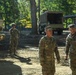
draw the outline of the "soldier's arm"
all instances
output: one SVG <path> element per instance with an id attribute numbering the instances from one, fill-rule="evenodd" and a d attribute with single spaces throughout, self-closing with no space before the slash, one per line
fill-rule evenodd
<path id="1" fill-rule="evenodd" d="M 65 58 L 67 61 L 68 57 L 68 56 L 70 44 L 69 38 L 66 38 L 66 51 L 65 49 L 66 54 L 66 58 Z"/>
<path id="2" fill-rule="evenodd" d="M 20 33 L 20 32 L 17 28 L 16 30 L 19 35 Z"/>
<path id="3" fill-rule="evenodd" d="M 39 42 L 39 57 L 41 65 L 43 64 L 45 60 L 44 57 L 44 53 L 45 47 L 44 49 L 45 45 L 45 42 L 42 38 Z"/>
<path id="4" fill-rule="evenodd" d="M 20 31 L 17 29 L 15 29 L 16 35 L 17 33 L 19 38 L 20 36 L 19 37 Z"/>
<path id="5" fill-rule="evenodd" d="M 56 58 L 58 63 L 60 63 L 60 55 L 58 49 L 58 47 L 56 46 L 54 51 L 55 51 Z"/>
<path id="6" fill-rule="evenodd" d="M 13 29 L 9 29 L 9 33 L 11 34 L 11 30 Z"/>
<path id="7" fill-rule="evenodd" d="M 58 46 L 55 38 L 54 39 L 54 50 L 56 57 L 58 63 L 60 63 L 60 55 L 58 50 Z"/>

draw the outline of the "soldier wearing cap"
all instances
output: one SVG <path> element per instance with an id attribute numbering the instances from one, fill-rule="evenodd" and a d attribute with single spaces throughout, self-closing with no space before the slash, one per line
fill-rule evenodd
<path id="1" fill-rule="evenodd" d="M 76 75 L 76 25 L 75 24 L 71 24 L 68 26 L 69 28 L 70 33 L 68 35 L 66 39 L 66 61 L 68 59 L 68 55 L 69 55 L 70 61 L 70 67 L 72 71 L 72 75 Z"/>
<path id="2" fill-rule="evenodd" d="M 55 39 L 52 34 L 52 28 L 49 26 L 48 25 L 45 29 L 45 31 L 46 35 L 41 38 L 39 42 L 39 53 L 40 63 L 42 67 L 42 74 L 45 75 L 54 75 L 55 73 L 55 63 L 54 52 L 55 52 L 58 64 L 59 62 L 60 64 L 60 57 L 59 53 Z"/>
<path id="3" fill-rule="evenodd" d="M 16 55 L 16 52 L 18 44 L 19 32 L 17 28 L 16 30 L 16 24 L 14 23 L 13 22 L 12 27 L 9 31 L 10 33 L 10 54 L 12 55 Z"/>

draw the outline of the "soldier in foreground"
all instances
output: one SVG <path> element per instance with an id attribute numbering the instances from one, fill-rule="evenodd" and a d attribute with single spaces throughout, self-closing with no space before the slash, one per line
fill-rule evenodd
<path id="1" fill-rule="evenodd" d="M 69 30 L 70 32 L 66 39 L 66 61 L 68 58 L 68 54 L 70 58 L 70 67 L 72 71 L 72 75 L 76 75 L 76 25 L 74 24 L 70 24 L 69 26 Z"/>
<path id="2" fill-rule="evenodd" d="M 39 51 L 40 63 L 42 67 L 42 71 L 43 75 L 54 75 L 55 73 L 55 63 L 54 52 L 55 52 L 58 64 L 59 62 L 60 64 L 60 57 L 59 53 L 56 42 L 53 36 L 52 35 L 52 28 L 49 26 L 48 25 L 45 29 L 45 31 L 46 35 L 41 38 L 39 42 Z"/>
<path id="3" fill-rule="evenodd" d="M 13 23 L 12 26 L 13 27 L 9 30 L 10 34 L 10 54 L 12 55 L 16 55 L 16 52 L 18 44 L 19 32 L 16 28 L 16 24 Z"/>

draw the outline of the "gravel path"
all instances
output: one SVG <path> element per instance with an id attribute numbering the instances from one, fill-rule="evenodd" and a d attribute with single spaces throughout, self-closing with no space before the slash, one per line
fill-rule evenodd
<path id="1" fill-rule="evenodd" d="M 9 56 L 7 52 L 1 51 L 0 52 L 0 75 L 42 75 L 41 68 L 40 64 L 39 63 L 38 48 L 36 47 L 28 47 L 30 48 L 20 49 L 16 52 L 18 52 L 18 56 L 12 57 Z M 68 65 L 70 64 L 67 65 L 63 63 L 65 62 L 63 61 L 65 54 L 65 48 L 63 47 L 59 47 L 59 50 L 61 58 L 61 63 L 59 64 L 56 63 L 56 71 L 55 75 L 71 75 L 71 71 Z"/>

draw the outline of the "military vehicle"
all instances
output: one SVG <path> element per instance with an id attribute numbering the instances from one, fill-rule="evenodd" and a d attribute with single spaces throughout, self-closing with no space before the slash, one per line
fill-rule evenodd
<path id="1" fill-rule="evenodd" d="M 2 33 L 2 28 L 3 20 L 0 19 L 0 40 L 1 42 L 4 38 L 5 36 L 6 35 Z"/>
<path id="2" fill-rule="evenodd" d="M 64 26 L 63 25 L 63 13 L 62 12 L 52 11 L 46 11 L 40 15 L 40 21 L 38 29 L 39 28 L 38 30 L 40 35 L 41 34 L 44 33 L 45 26 L 47 26 L 49 24 L 53 29 L 54 34 L 55 32 L 60 35 L 62 34 Z"/>

